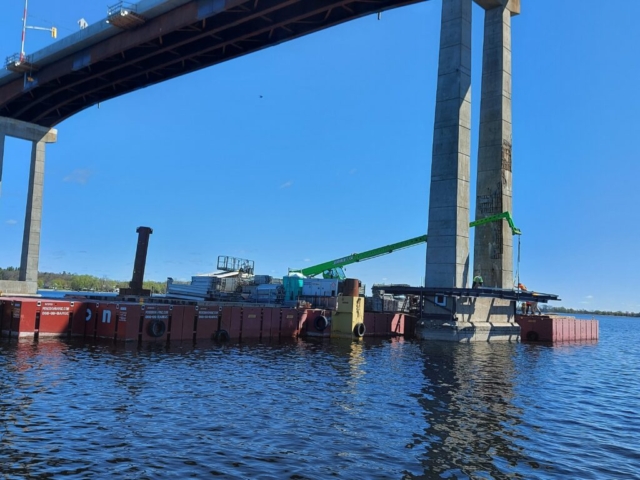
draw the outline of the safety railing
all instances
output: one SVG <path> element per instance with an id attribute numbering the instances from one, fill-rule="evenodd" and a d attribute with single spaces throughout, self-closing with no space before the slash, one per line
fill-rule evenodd
<path id="1" fill-rule="evenodd" d="M 133 3 L 121 1 L 111 6 L 108 6 L 108 10 L 107 15 L 109 18 L 114 16 L 126 14 L 130 12 L 136 13 L 137 5 Z"/>
<path id="2" fill-rule="evenodd" d="M 6 56 L 5 66 L 7 67 L 14 64 L 18 63 L 22 60 L 21 55 L 20 53 L 16 53 L 12 55 L 7 57 Z"/>

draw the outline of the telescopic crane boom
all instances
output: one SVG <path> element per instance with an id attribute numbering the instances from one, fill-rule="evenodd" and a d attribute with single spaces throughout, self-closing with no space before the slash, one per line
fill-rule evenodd
<path id="1" fill-rule="evenodd" d="M 312 277 L 323 273 L 323 278 L 337 278 L 342 279 L 346 278 L 342 267 L 351 264 L 385 255 L 401 249 L 407 248 L 427 242 L 427 235 L 422 235 L 414 238 L 359 253 L 354 253 L 350 255 L 299 270 L 290 270 L 290 274 L 296 272 L 308 277 Z"/>
<path id="2" fill-rule="evenodd" d="M 311 277 L 322 274 L 324 278 L 334 278 L 343 279 L 347 277 L 341 267 L 351 264 L 385 255 L 401 249 L 407 248 L 427 242 L 427 235 L 423 235 L 403 241 L 370 250 L 360 253 L 356 253 L 330 261 L 302 269 L 294 270 L 289 270 L 289 273 L 299 273 L 307 277 Z M 509 212 L 505 212 L 471 222 L 469 226 L 474 227 L 496 221 L 505 219 L 512 231 L 513 235 L 521 235 L 521 231 L 515 227 L 513 220 Z"/>

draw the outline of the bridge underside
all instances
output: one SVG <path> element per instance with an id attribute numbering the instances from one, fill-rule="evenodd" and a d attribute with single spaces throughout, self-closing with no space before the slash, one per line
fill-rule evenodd
<path id="1" fill-rule="evenodd" d="M 426 0 L 327 0 L 320 2 L 302 0 L 227 0 L 224 9 L 215 11 L 215 2 L 191 2 L 151 20 L 132 30 L 128 30 L 77 53 L 50 64 L 0 87 L 0 116 L 7 117 L 50 127 L 88 107 L 135 90 L 217 64 L 363 16 L 393 8 L 418 3 Z"/>

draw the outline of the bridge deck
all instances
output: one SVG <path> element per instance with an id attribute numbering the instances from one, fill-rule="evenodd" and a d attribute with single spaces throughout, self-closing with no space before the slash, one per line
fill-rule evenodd
<path id="1" fill-rule="evenodd" d="M 427 0 L 328 0 L 318 1 L 296 0 L 144 0 L 138 4 L 138 12 L 147 20 L 141 26 L 128 30 L 121 30 L 103 21 L 62 40 L 30 57 L 29 61 L 39 68 L 23 76 L 12 71 L 0 76 L 0 115 L 50 127 L 88 107 L 126 93 L 220 63 L 373 13 L 421 2 Z"/>

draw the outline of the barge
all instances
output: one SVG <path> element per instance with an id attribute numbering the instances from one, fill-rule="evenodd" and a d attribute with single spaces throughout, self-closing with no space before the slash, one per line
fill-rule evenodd
<path id="1" fill-rule="evenodd" d="M 194 276 L 190 282 L 167 281 L 167 295 L 155 298 L 142 286 L 149 238 L 153 231 L 148 227 L 138 227 L 138 242 L 131 283 L 116 296 L 84 295 L 61 299 L 15 296 L 0 296 L 0 336 L 38 339 L 42 337 L 79 337 L 87 339 L 106 339 L 118 342 L 161 342 L 211 340 L 217 341 L 272 340 L 303 337 L 336 337 L 354 339 L 365 337 L 419 336 L 419 330 L 437 324 L 439 337 L 447 336 L 446 340 L 465 341 L 485 335 L 487 340 L 506 329 L 511 341 L 552 342 L 598 340 L 598 321 L 540 315 L 517 315 L 517 302 L 545 302 L 558 299 L 557 295 L 495 288 L 431 288 L 402 285 L 373 285 L 373 297 L 365 298 L 363 285 L 356 279 L 345 278 L 342 266 L 422 243 L 427 239 L 423 236 L 289 273 L 281 279 L 265 275 L 254 275 L 254 261 L 225 256 L 218 257 L 217 271 L 211 274 Z M 481 309 L 480 298 L 503 304 L 502 313 L 507 319 L 504 325 L 496 325 L 492 317 L 491 322 L 474 322 L 470 314 Z M 313 278 L 321 273 L 324 278 Z"/>
<path id="2" fill-rule="evenodd" d="M 300 308 L 262 305 L 204 302 L 197 304 L 146 303 L 148 299 L 141 299 L 136 303 L 116 300 L 74 299 L 55 299 L 24 297 L 0 297 L 0 334 L 5 337 L 33 338 L 52 337 L 79 337 L 87 339 L 106 339 L 118 342 L 150 342 L 213 340 L 221 341 L 270 340 L 304 337 L 334 337 L 336 311 L 318 308 Z M 386 337 L 410 335 L 415 325 L 415 317 L 404 313 L 378 312 L 365 312 L 362 319 L 363 327 L 353 333 L 354 337 Z"/>

